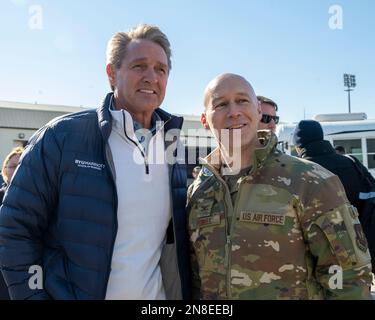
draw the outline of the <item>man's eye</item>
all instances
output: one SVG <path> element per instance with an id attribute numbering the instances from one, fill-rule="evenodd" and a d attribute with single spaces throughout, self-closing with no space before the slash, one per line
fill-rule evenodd
<path id="1" fill-rule="evenodd" d="M 135 65 L 134 64 L 133 69 L 143 69 L 143 65 L 139 64 Z"/>
<path id="2" fill-rule="evenodd" d="M 159 68 L 158 71 L 159 72 L 163 74 L 166 74 L 166 70 L 163 68 Z"/>
<path id="3" fill-rule="evenodd" d="M 238 103 L 243 104 L 243 103 L 247 103 L 250 102 L 246 99 L 240 99 L 239 98 Z"/>
<path id="4" fill-rule="evenodd" d="M 218 104 L 213 108 L 215 109 L 222 108 L 226 106 L 228 104 L 224 102 L 223 102 Z"/>

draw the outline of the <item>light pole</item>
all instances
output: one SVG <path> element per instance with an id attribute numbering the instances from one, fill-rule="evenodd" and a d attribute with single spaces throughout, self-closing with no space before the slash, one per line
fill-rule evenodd
<path id="1" fill-rule="evenodd" d="M 350 91 L 353 91 L 353 87 L 354 89 L 356 86 L 356 80 L 355 75 L 348 74 L 344 74 L 344 86 L 348 88 L 343 91 L 347 91 L 348 93 L 348 101 L 349 113 L 351 113 L 351 106 L 350 95 Z"/>

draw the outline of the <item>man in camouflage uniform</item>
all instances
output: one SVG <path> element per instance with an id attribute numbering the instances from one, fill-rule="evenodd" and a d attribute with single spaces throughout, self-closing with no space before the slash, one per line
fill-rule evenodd
<path id="1" fill-rule="evenodd" d="M 276 148 L 277 138 L 271 131 L 257 131 L 261 112 L 251 85 L 241 76 L 225 73 L 211 81 L 206 90 L 205 99 L 205 110 L 201 117 L 202 124 L 212 131 L 218 140 L 220 147 L 208 156 L 188 198 L 188 222 L 192 259 L 194 299 L 371 299 L 369 288 L 371 283 L 371 263 L 366 241 L 359 223 L 357 211 L 348 201 L 341 183 L 335 175 L 316 164 L 280 153 Z M 217 132 L 224 129 L 229 133 L 229 146 L 225 146 Z M 242 137 L 238 150 L 232 140 L 236 131 Z M 236 161 L 240 163 L 239 170 L 233 170 Z M 232 153 L 232 158 L 227 157 Z"/>

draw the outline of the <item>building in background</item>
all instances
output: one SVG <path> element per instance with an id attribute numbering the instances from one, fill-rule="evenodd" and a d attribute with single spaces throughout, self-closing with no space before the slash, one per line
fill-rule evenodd
<path id="1" fill-rule="evenodd" d="M 67 106 L 47 105 L 22 103 L 16 102 L 0 101 L 0 160 L 1 164 L 12 148 L 19 146 L 25 146 L 29 138 L 41 127 L 54 118 L 66 114 L 83 110 L 84 108 Z"/>

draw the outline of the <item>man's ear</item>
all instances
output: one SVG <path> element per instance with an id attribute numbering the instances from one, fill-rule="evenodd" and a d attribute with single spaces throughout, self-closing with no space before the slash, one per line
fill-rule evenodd
<path id="1" fill-rule="evenodd" d="M 110 83 L 113 88 L 115 85 L 115 72 L 113 66 L 111 64 L 107 64 L 106 67 L 106 72 Z"/>
<path id="2" fill-rule="evenodd" d="M 205 112 L 204 111 L 201 115 L 201 116 L 200 120 L 202 124 L 205 129 L 210 129 L 209 124 L 208 124 Z"/>

